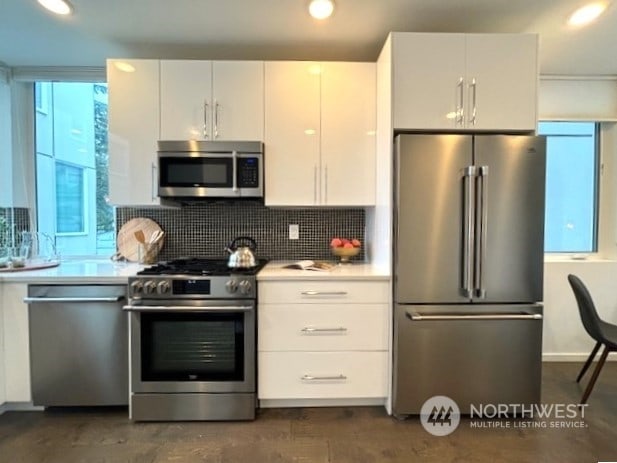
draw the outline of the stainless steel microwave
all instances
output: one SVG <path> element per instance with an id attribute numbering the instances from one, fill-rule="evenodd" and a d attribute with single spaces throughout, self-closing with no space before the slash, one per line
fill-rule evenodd
<path id="1" fill-rule="evenodd" d="M 254 141 L 191 141 L 158 141 L 158 193 L 161 198 L 263 198 L 264 184 L 264 162 L 263 143 Z"/>

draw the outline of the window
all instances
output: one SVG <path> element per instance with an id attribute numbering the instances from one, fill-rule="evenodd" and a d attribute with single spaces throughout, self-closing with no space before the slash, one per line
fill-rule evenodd
<path id="1" fill-rule="evenodd" d="M 84 168 L 68 165 L 60 162 L 56 162 L 56 221 L 58 234 L 81 233 L 85 233 L 84 184 Z"/>
<path id="2" fill-rule="evenodd" d="M 86 256 L 114 254 L 115 249 L 115 212 L 106 202 L 108 191 L 108 169 L 107 85 L 103 83 L 59 82 L 36 82 L 34 88 L 36 135 L 37 230 L 54 237 L 58 251 L 63 256 L 73 255 Z M 41 106 L 46 106 L 46 110 L 41 112 Z"/>
<path id="3" fill-rule="evenodd" d="M 592 122 L 540 122 L 539 133 L 547 136 L 546 208 L 545 225 L 545 252 L 568 253 L 584 253 L 597 251 L 599 150 L 599 124 Z"/>

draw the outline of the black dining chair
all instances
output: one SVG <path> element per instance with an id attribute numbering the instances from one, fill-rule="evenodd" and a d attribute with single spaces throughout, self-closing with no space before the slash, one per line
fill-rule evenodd
<path id="1" fill-rule="evenodd" d="M 580 382 L 580 381 L 588 369 L 601 346 L 604 345 L 604 349 L 602 353 L 599 361 L 585 390 L 580 403 L 585 404 L 592 390 L 609 353 L 617 351 L 617 325 L 605 322 L 599 316 L 597 312 L 592 298 L 588 290 L 584 284 L 577 276 L 570 274 L 567 278 L 573 290 L 578 306 L 581 319 L 586 332 L 597 342 L 575 381 Z"/>

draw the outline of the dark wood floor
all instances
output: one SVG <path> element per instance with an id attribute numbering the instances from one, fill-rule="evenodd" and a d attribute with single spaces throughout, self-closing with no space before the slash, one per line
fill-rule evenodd
<path id="1" fill-rule="evenodd" d="M 37 462 L 87 463 L 158 462 L 335 462 L 339 463 L 408 462 L 583 462 L 617 461 L 617 362 L 607 363 L 590 399 L 582 428 L 526 427 L 472 429 L 468 418 L 463 418 L 457 430 L 447 437 L 434 437 L 423 429 L 418 417 L 401 422 L 389 417 L 381 407 L 281 409 L 260 410 L 256 422 L 145 423 L 132 423 L 127 419 L 126 410 L 49 410 L 45 412 L 8 412 L 0 416 L 0 463 Z M 577 403 L 583 389 L 573 381 L 580 364 L 549 363 L 544 365 L 543 388 L 543 403 Z"/>

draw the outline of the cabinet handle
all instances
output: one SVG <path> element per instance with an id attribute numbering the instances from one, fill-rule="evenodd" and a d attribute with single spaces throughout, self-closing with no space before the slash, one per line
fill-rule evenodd
<path id="1" fill-rule="evenodd" d="M 158 196 L 158 182 L 157 167 L 155 162 L 151 162 L 151 197 L 152 201 L 156 201 Z"/>
<path id="2" fill-rule="evenodd" d="M 458 96 L 458 101 L 456 109 L 456 125 L 462 125 L 464 121 L 464 107 L 463 109 L 464 101 L 464 81 L 463 77 L 460 77 L 457 86 L 459 95 Z"/>
<path id="3" fill-rule="evenodd" d="M 325 193 L 324 204 L 327 204 L 328 200 L 328 167 L 326 164 L 324 173 Z"/>
<path id="4" fill-rule="evenodd" d="M 473 125 L 477 124 L 476 123 L 477 108 L 476 104 L 477 88 L 477 83 L 475 78 L 473 78 L 470 87 L 473 96 L 472 99 L 472 106 L 473 104 L 471 118 L 470 117 L 469 122 Z"/>
<path id="5" fill-rule="evenodd" d="M 232 153 L 232 190 L 234 193 L 238 193 L 237 178 L 237 151 L 233 150 Z"/>
<path id="6" fill-rule="evenodd" d="M 323 291 L 307 290 L 301 292 L 301 295 L 312 296 L 329 296 L 344 295 L 349 294 L 345 291 Z"/>
<path id="7" fill-rule="evenodd" d="M 204 100 L 203 125 L 203 136 L 205 140 L 209 137 L 208 132 L 208 120 L 207 116 L 209 109 L 209 105 L 207 100 Z"/>
<path id="8" fill-rule="evenodd" d="M 219 104 L 215 99 L 214 108 L 214 136 L 213 134 L 214 139 L 217 139 L 219 135 L 218 130 L 218 114 Z"/>
<path id="9" fill-rule="evenodd" d="M 301 377 L 301 380 L 306 381 L 321 381 L 325 380 L 327 381 L 346 380 L 348 376 L 341 374 L 333 376 L 317 376 L 306 374 Z"/>
<path id="10" fill-rule="evenodd" d="M 300 331 L 306 334 L 319 333 L 343 333 L 347 332 L 347 328 L 343 327 L 323 328 L 308 327 L 304 327 Z"/>
<path id="11" fill-rule="evenodd" d="M 111 297 L 26 297 L 22 300 L 27 304 L 40 303 L 113 303 L 118 302 L 124 299 L 124 296 L 115 296 Z"/>
<path id="12" fill-rule="evenodd" d="M 314 168 L 314 204 L 317 204 L 317 165 L 315 165 Z"/>

